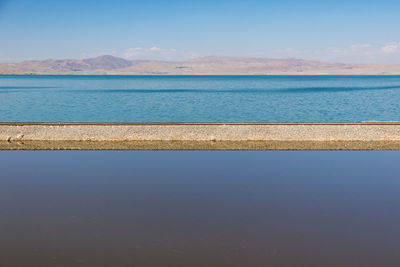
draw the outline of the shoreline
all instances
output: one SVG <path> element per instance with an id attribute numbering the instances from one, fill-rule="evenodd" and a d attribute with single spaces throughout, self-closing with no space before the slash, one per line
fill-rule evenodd
<path id="1" fill-rule="evenodd" d="M 152 77 L 156 76 L 165 77 L 221 77 L 229 76 L 236 77 L 286 77 L 284 76 L 290 77 L 325 76 L 330 77 L 328 76 L 349 77 L 389 77 L 391 76 L 396 77 L 400 76 L 400 71 L 395 73 L 356 73 L 352 74 L 332 73 L 308 73 L 304 74 L 294 73 L 283 73 L 255 74 L 212 74 L 214 73 L 206 74 L 166 74 L 160 73 L 132 74 L 98 73 L 89 74 L 91 73 L 0 73 L 0 77 L 3 76 L 25 76 L 29 77 L 52 76 L 76 76 L 80 77 L 89 76 L 99 76 L 116 77 L 120 76 L 145 77 Z"/>
<path id="2" fill-rule="evenodd" d="M 0 123 L 0 150 L 400 150 L 400 122 L 363 122 L 361 123 Z"/>

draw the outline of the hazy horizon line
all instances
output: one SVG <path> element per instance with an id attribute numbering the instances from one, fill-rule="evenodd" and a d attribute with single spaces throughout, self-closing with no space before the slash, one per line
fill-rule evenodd
<path id="1" fill-rule="evenodd" d="M 359 62 L 357 61 L 347 62 L 331 60 L 317 59 L 297 57 L 290 56 L 284 57 L 257 56 L 243 55 L 234 56 L 230 55 L 218 55 L 214 54 L 206 55 L 201 55 L 194 57 L 183 59 L 162 59 L 142 58 L 134 59 L 128 58 L 121 56 L 109 54 L 100 54 L 100 55 L 84 57 L 72 58 L 64 57 L 66 58 L 56 58 L 34 59 L 29 58 L 24 60 L 12 61 L 0 61 L 0 64 L 17 64 L 27 62 L 32 62 L 55 61 L 65 61 L 69 60 L 76 61 L 92 59 L 104 57 L 111 57 L 125 60 L 130 62 L 135 61 L 143 61 L 176 62 L 185 62 L 198 59 L 207 58 L 220 58 L 243 59 L 258 59 L 281 60 L 301 60 L 308 61 L 332 63 L 345 64 L 368 64 L 391 65 L 400 65 L 400 63 L 385 63 L 373 61 L 369 62 Z"/>

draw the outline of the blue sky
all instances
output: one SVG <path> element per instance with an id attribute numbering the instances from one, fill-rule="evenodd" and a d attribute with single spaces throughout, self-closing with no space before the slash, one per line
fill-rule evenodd
<path id="1" fill-rule="evenodd" d="M 188 1 L 175 0 L 163 1 L 147 1 L 59 0 L 0 0 L 0 62 L 19 61 L 27 59 L 70 58 L 81 58 L 107 54 L 133 59 L 151 59 L 178 60 L 207 55 L 271 57 L 279 58 L 294 57 L 309 59 L 349 62 L 373 62 L 400 63 L 400 1 L 387 0 L 373 1 L 316 0 L 244 1 L 220 1 L 216 0 Z"/>

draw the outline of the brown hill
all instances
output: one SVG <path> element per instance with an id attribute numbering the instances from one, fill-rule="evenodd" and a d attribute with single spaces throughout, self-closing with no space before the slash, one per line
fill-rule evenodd
<path id="1" fill-rule="evenodd" d="M 107 74 L 114 75 L 118 74 L 129 75 L 152 75 L 156 74 L 169 75 L 296 75 L 315 75 L 319 74 L 356 75 L 383 75 L 395 74 L 400 75 L 400 65 L 392 64 L 349 64 L 325 62 L 297 59 L 293 58 L 283 59 L 254 58 L 248 57 L 217 57 L 213 56 L 197 58 L 184 61 L 170 61 L 138 60 L 132 61 L 112 56 L 106 55 L 94 58 L 79 60 L 72 60 L 68 59 L 64 60 L 25 61 L 18 63 L 0 63 L 0 74 L 95 74 Z"/>
<path id="2" fill-rule="evenodd" d="M 82 60 L 91 70 L 102 69 L 108 70 L 124 68 L 132 66 L 133 64 L 132 62 L 124 59 L 108 55 L 103 55 L 105 56 L 100 56 L 95 58 L 87 59 Z"/>

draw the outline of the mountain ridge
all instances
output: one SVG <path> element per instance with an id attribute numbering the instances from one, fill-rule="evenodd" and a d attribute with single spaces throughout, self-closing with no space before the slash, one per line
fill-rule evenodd
<path id="1" fill-rule="evenodd" d="M 224 75 L 327 75 L 400 75 L 400 64 L 353 64 L 329 62 L 292 58 L 276 59 L 278 58 L 244 57 L 210 56 L 196 58 L 183 61 L 141 60 L 129 60 L 109 55 L 103 55 L 98 57 L 83 59 L 65 59 L 29 60 L 16 63 L 0 63 L 0 74 L 39 74 L 60 75 L 64 74 L 89 75 L 103 75 L 101 74 L 113 75 Z"/>

